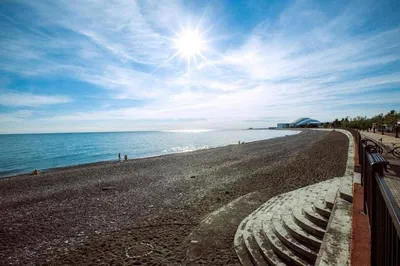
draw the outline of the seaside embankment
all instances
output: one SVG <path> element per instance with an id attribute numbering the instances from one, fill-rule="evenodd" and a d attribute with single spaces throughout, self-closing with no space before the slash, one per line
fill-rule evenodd
<path id="1" fill-rule="evenodd" d="M 263 195 L 262 201 L 278 194 L 344 174 L 347 156 L 348 140 L 346 136 L 336 132 L 314 131 L 306 130 L 297 135 L 211 149 L 121 162 L 108 162 L 57 169 L 34 176 L 22 175 L 0 180 L 0 262 L 6 264 L 60 264 L 67 265 L 108 264 L 122 265 L 180 265 L 185 262 L 188 247 L 186 239 L 207 214 L 246 194 L 257 191 Z M 210 265 L 237 265 L 238 261 L 233 250 L 233 233 L 231 237 L 227 237 L 221 248 L 214 248 L 207 253 L 207 258 L 201 258 L 200 262 Z M 254 209 L 247 209 L 250 214 Z"/>

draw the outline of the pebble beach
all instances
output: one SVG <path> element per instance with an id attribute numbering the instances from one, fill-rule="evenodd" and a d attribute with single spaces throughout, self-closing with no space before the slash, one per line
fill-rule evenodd
<path id="1" fill-rule="evenodd" d="M 11 265 L 179 265 L 184 265 L 188 247 L 187 237 L 208 214 L 241 196 L 257 191 L 269 197 L 344 174 L 347 160 L 348 140 L 343 133 L 323 131 L 305 130 L 297 135 L 197 151 L 124 161 L 103 162 L 55 169 L 43 172 L 36 176 L 22 175 L 0 179 L 0 264 Z M 195 264 L 214 265 L 239 265 L 233 249 L 233 233 L 219 249 L 214 248 Z"/>

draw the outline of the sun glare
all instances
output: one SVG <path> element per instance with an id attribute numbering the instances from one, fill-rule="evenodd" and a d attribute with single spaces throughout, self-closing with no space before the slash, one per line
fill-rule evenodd
<path id="1" fill-rule="evenodd" d="M 195 31 L 187 30 L 180 34 L 178 38 L 175 42 L 177 48 L 181 56 L 188 58 L 194 57 L 194 56 L 199 54 L 205 48 L 204 45 L 205 45 L 199 33 Z"/>
<path id="2" fill-rule="evenodd" d="M 175 58 L 180 57 L 180 59 L 186 61 L 187 65 L 187 74 L 191 73 L 192 69 L 199 69 L 204 66 L 204 62 L 211 63 L 204 54 L 212 51 L 209 46 L 210 40 L 205 38 L 205 34 L 211 29 L 213 25 L 205 30 L 203 31 L 199 31 L 201 20 L 198 25 L 194 28 L 190 28 L 190 22 L 187 28 L 184 28 L 181 23 L 180 26 L 181 32 L 171 31 L 174 33 L 174 37 L 166 37 L 171 43 L 170 48 L 175 50 L 176 52 L 155 68 L 149 75 L 149 77 L 157 71 Z"/>

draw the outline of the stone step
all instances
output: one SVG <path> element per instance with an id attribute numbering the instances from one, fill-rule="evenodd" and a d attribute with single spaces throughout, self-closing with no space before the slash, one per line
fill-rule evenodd
<path id="1" fill-rule="evenodd" d="M 260 226 L 257 224 L 259 219 L 263 219 L 270 210 L 272 208 L 286 199 L 286 195 L 280 195 L 271 199 L 258 208 L 245 219 L 241 223 L 235 235 L 235 249 L 241 264 L 245 266 L 260 265 L 268 265 L 267 262 L 271 265 L 285 265 L 276 255 L 267 243 L 260 231 Z M 264 252 L 269 255 L 267 260 L 263 253 Z M 255 240 L 259 239 L 260 244 Z"/>
<path id="2" fill-rule="evenodd" d="M 326 218 L 329 219 L 331 214 L 331 209 L 327 208 L 325 204 L 324 204 L 322 200 L 316 200 L 318 201 L 314 202 L 314 208 L 317 213 Z"/>
<path id="3" fill-rule="evenodd" d="M 291 265 L 300 265 L 298 266 L 308 265 L 308 263 L 304 260 L 299 257 L 283 243 L 282 242 L 275 233 L 273 225 L 270 220 L 269 223 L 265 226 L 263 231 L 265 235 L 268 242 L 274 251 L 282 260 Z"/>
<path id="4" fill-rule="evenodd" d="M 249 234 L 246 230 L 247 230 L 247 223 L 248 223 L 252 216 L 251 215 L 247 217 L 240 223 L 240 224 L 235 235 L 234 241 L 235 247 L 236 252 L 241 263 L 241 264 L 246 266 L 250 265 L 254 265 L 253 260 L 249 251 L 246 245 L 245 238 L 246 237 L 251 234 Z"/>
<path id="5" fill-rule="evenodd" d="M 261 251 L 262 255 L 269 265 L 277 265 L 281 266 L 282 265 L 286 265 L 277 255 L 269 242 L 266 238 L 265 234 L 261 231 L 260 231 L 255 238 L 258 245 Z"/>
<path id="6" fill-rule="evenodd" d="M 268 265 L 311 265 L 315 263 L 322 240 L 326 232 L 325 229 L 332 211 L 326 206 L 326 199 L 335 194 L 338 190 L 340 179 L 336 178 L 335 179 L 327 180 L 311 186 L 304 187 L 295 191 L 279 195 L 272 198 L 258 208 L 245 219 L 241 223 L 235 235 L 235 249 L 242 265 L 255 265 L 259 266 Z"/>
<path id="7" fill-rule="evenodd" d="M 245 231 L 249 232 L 248 233 L 243 235 L 244 242 L 248 252 L 250 256 L 250 258 L 254 265 L 261 266 L 266 266 L 268 265 L 263 256 L 259 246 L 255 238 L 255 233 L 253 230 L 253 224 L 254 220 L 248 220 L 246 226 Z"/>
<path id="8" fill-rule="evenodd" d="M 274 197 L 269 200 L 250 215 L 251 216 L 261 218 L 262 216 L 265 220 L 265 216 L 267 216 L 274 210 L 281 208 L 284 204 L 288 204 L 288 200 L 290 200 L 292 196 L 292 193 L 286 193 Z"/>
<path id="9" fill-rule="evenodd" d="M 280 216 L 279 218 L 274 218 L 272 221 L 274 230 L 276 235 L 280 240 L 283 243 L 297 254 L 297 255 L 302 257 L 308 261 L 314 263 L 317 257 L 317 250 L 309 247 L 310 246 L 305 245 L 292 236 L 284 226 Z M 266 223 L 264 223 L 263 226 L 263 231 L 265 231 Z"/>
<path id="10" fill-rule="evenodd" d="M 325 204 L 328 209 L 332 209 L 334 205 L 334 203 L 338 193 L 339 183 L 340 185 L 340 181 L 338 178 L 331 183 L 331 187 L 328 190 L 324 199 Z"/>
<path id="11" fill-rule="evenodd" d="M 271 265 L 286 265 L 276 254 L 271 246 L 270 242 L 266 239 L 262 226 L 263 221 L 270 221 L 274 213 L 279 212 L 286 206 L 291 203 L 291 197 L 292 197 L 291 193 L 287 193 L 276 199 L 269 202 L 271 204 L 268 208 L 264 208 L 254 215 L 256 218 L 252 220 L 252 224 L 250 226 L 253 233 L 254 239 L 257 243 L 262 255 L 267 262 Z"/>
<path id="12" fill-rule="evenodd" d="M 234 238 L 234 244 L 235 250 L 241 264 L 241 265 L 246 266 L 253 266 L 253 261 L 252 261 L 249 253 L 246 246 L 245 245 L 244 240 L 242 235 Z"/>
<path id="13" fill-rule="evenodd" d="M 313 189 L 313 192 L 316 196 L 312 202 L 310 201 L 307 202 L 313 203 L 316 201 L 321 200 L 319 199 L 324 199 L 330 187 L 332 187 L 332 183 L 333 183 L 335 179 L 331 179 L 320 183 Z"/>
<path id="14" fill-rule="evenodd" d="M 294 220 L 291 214 L 282 214 L 282 219 L 284 226 L 292 236 L 301 242 L 307 245 L 311 245 L 313 247 L 317 249 L 319 249 L 321 245 L 321 240 L 306 231 L 299 226 Z"/>
<path id="15" fill-rule="evenodd" d="M 351 203 L 353 199 L 352 193 L 353 191 L 353 176 L 346 176 L 341 179 L 339 189 L 339 194 L 341 198 Z"/>
<path id="16" fill-rule="evenodd" d="M 325 230 L 328 223 L 328 219 L 316 212 L 312 204 L 306 203 L 305 203 L 303 207 L 303 213 L 306 218 L 318 226 Z"/>
<path id="17" fill-rule="evenodd" d="M 316 225 L 310 221 L 303 215 L 302 210 L 303 209 L 297 209 L 292 212 L 293 218 L 296 223 L 305 231 L 313 235 L 322 240 L 323 237 L 326 231 L 320 227 Z"/>
<path id="18" fill-rule="evenodd" d="M 352 204 L 342 198 L 338 198 L 335 204 L 327 231 L 326 235 L 324 237 L 323 245 L 319 251 L 318 258 L 315 264 L 320 266 L 337 265 L 350 265 L 349 261 L 350 259 L 350 245 L 351 225 L 351 221 L 352 217 L 348 214 L 352 212 Z"/>

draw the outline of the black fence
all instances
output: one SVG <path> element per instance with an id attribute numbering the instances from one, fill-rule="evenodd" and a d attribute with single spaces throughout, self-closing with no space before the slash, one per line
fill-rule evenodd
<path id="1" fill-rule="evenodd" d="M 358 152 L 361 168 L 361 180 L 364 190 L 364 211 L 368 216 L 371 235 L 371 265 L 400 265 L 400 209 L 395 199 L 391 190 L 385 178 L 386 171 L 388 163 L 382 155 L 382 149 L 381 144 L 370 139 L 360 137 L 359 131 L 352 132 L 358 146 Z"/>

